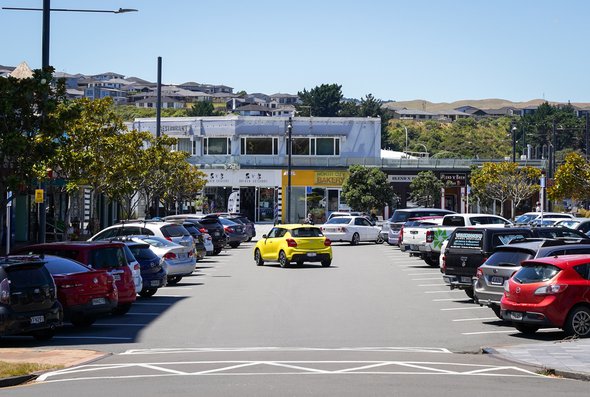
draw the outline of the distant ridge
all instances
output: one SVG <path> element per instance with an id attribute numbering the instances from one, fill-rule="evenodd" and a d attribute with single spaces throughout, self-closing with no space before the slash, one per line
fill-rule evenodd
<path id="1" fill-rule="evenodd" d="M 436 112 L 437 111 L 454 109 L 464 106 L 472 106 L 481 109 L 498 109 L 504 107 L 527 108 L 525 107 L 537 106 L 545 102 L 548 102 L 553 105 L 558 104 L 567 104 L 565 103 L 548 101 L 541 99 L 535 99 L 524 102 L 513 102 L 505 99 L 491 98 L 492 99 L 470 100 L 463 100 L 447 103 L 448 102 L 434 103 L 425 100 L 393 101 L 384 103 L 383 106 L 387 108 L 402 108 L 413 109 Z M 590 108 L 590 103 L 571 103 L 571 105 L 582 108 Z"/>

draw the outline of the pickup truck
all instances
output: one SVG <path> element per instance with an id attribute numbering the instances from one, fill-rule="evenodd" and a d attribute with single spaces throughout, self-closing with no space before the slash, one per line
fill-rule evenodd
<path id="1" fill-rule="evenodd" d="M 503 227 L 512 223 L 510 221 L 500 216 L 487 214 L 450 214 L 444 216 L 442 222 L 441 226 L 434 226 L 426 230 L 426 237 L 425 244 L 419 246 L 420 256 L 428 265 L 435 267 L 439 267 L 439 259 L 441 252 L 442 243 L 446 240 L 457 227 L 475 226 L 479 226 L 483 225 L 493 227 Z"/>
<path id="2" fill-rule="evenodd" d="M 400 250 L 403 252 L 408 252 L 412 256 L 420 256 L 420 252 L 419 247 L 425 244 L 427 231 L 433 226 L 439 226 L 442 224 L 443 216 L 437 216 L 435 217 L 429 217 L 411 218 L 403 225 L 399 232 L 400 246 Z"/>

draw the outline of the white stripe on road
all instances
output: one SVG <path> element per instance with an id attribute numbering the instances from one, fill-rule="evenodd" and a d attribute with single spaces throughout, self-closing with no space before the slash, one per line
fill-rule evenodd
<path id="1" fill-rule="evenodd" d="M 452 320 L 453 322 L 457 322 L 474 321 L 483 321 L 494 320 L 499 319 L 496 317 L 489 317 L 485 318 L 472 318 L 460 319 L 456 319 Z"/>
<path id="2" fill-rule="evenodd" d="M 434 302 L 438 302 L 451 301 L 459 303 L 467 302 L 471 301 L 471 299 L 465 298 L 466 299 L 450 298 L 443 298 L 441 299 L 435 299 L 431 300 Z"/>
<path id="3" fill-rule="evenodd" d="M 514 329 L 512 330 L 507 330 L 491 331 L 473 332 L 466 333 L 462 333 L 462 335 L 474 335 L 491 334 L 510 333 L 518 332 Z"/>
<path id="4" fill-rule="evenodd" d="M 450 290 L 438 291 L 424 291 L 425 294 L 445 293 L 458 292 L 463 292 L 460 290 L 456 290 L 458 289 L 452 290 L 448 289 Z"/>

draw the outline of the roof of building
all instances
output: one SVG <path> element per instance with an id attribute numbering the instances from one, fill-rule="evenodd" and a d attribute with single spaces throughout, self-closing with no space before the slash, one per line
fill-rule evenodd
<path id="1" fill-rule="evenodd" d="M 236 112 L 253 111 L 267 112 L 271 112 L 273 110 L 267 107 L 253 104 L 249 104 L 249 105 L 242 106 L 235 109 Z"/>
<path id="2" fill-rule="evenodd" d="M 33 72 L 30 68 L 27 63 L 23 61 L 8 75 L 12 77 L 18 79 L 32 78 L 33 76 Z"/>

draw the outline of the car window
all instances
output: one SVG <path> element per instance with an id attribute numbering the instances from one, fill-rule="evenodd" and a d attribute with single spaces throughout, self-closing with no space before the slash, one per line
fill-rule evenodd
<path id="1" fill-rule="evenodd" d="M 102 240 L 117 236 L 118 228 L 110 228 L 112 229 L 107 229 L 102 231 L 97 234 L 93 240 Z"/>
<path id="2" fill-rule="evenodd" d="M 20 288 L 25 287 L 33 287 L 43 285 L 52 284 L 53 281 L 49 271 L 42 266 L 34 265 L 23 265 L 21 266 L 13 266 L 6 268 L 7 272 L 7 276 L 12 287 Z"/>
<path id="3" fill-rule="evenodd" d="M 587 280 L 590 279 L 590 264 L 582 264 L 584 265 L 579 265 L 574 267 L 573 269 L 583 278 Z"/>
<path id="4" fill-rule="evenodd" d="M 168 225 L 166 226 L 162 226 L 160 229 L 164 237 L 179 237 L 188 236 L 189 234 L 185 228 L 183 226 L 179 225 Z"/>
<path id="5" fill-rule="evenodd" d="M 508 234 L 494 234 L 492 240 L 492 247 L 496 247 L 500 245 L 505 245 L 509 244 L 512 240 L 522 239 L 526 237 L 529 237 L 529 234 L 521 233 L 512 233 Z"/>
<path id="6" fill-rule="evenodd" d="M 128 263 L 136 262 L 136 259 L 127 245 L 125 245 L 124 250 L 126 259 Z"/>
<path id="7" fill-rule="evenodd" d="M 300 228 L 292 229 L 290 233 L 292 237 L 322 237 L 323 235 L 320 229 L 315 227 L 303 227 L 305 228 Z"/>
<path id="8" fill-rule="evenodd" d="M 144 235 L 153 236 L 156 234 L 150 230 L 146 228 L 141 228 L 139 232 L 134 234 L 139 234 Z"/>
<path id="9" fill-rule="evenodd" d="M 565 255 L 565 249 L 561 249 L 553 251 L 547 256 L 561 256 Z"/>
<path id="10" fill-rule="evenodd" d="M 520 283 L 525 284 L 541 282 L 550 280 L 557 275 L 561 270 L 557 267 L 549 264 L 541 263 L 536 263 L 532 264 L 527 264 L 523 267 L 513 276 L 514 280 Z"/>
<path id="11" fill-rule="evenodd" d="M 274 228 L 268 233 L 267 238 L 274 238 L 276 235 L 278 228 Z"/>
<path id="12" fill-rule="evenodd" d="M 355 218 L 354 220 L 354 224 L 360 226 L 365 226 L 365 223 L 364 223 L 362 218 Z"/>
<path id="13" fill-rule="evenodd" d="M 279 238 L 283 237 L 287 233 L 287 229 L 278 228 L 276 233 L 275 237 Z"/>
<path id="14" fill-rule="evenodd" d="M 89 268 L 77 262 L 63 258 L 54 257 L 52 258 L 45 258 L 45 266 L 51 274 L 63 274 L 82 273 L 92 271 Z"/>
<path id="15" fill-rule="evenodd" d="M 135 258 L 139 261 L 144 261 L 149 260 L 158 259 L 157 255 L 152 251 L 148 248 L 150 247 L 146 245 L 134 245 L 136 246 L 131 246 L 129 247 Z"/>
<path id="16" fill-rule="evenodd" d="M 485 263 L 492 266 L 512 265 L 517 266 L 521 264 L 525 260 L 532 259 L 532 254 L 528 252 L 524 251 L 497 251 L 491 255 Z"/>
<path id="17" fill-rule="evenodd" d="M 99 269 L 103 269 L 107 268 L 127 266 L 127 263 L 124 250 L 120 247 L 102 247 L 102 248 L 91 250 L 89 257 L 89 264 L 94 268 Z"/>
<path id="18" fill-rule="evenodd" d="M 146 237 L 141 237 L 141 240 L 155 247 L 170 247 L 175 246 L 177 245 L 163 238 L 158 237 L 154 236 L 148 236 Z"/>
<path id="19" fill-rule="evenodd" d="M 335 217 L 329 220 L 326 224 L 349 224 L 352 219 L 353 218 L 338 216 L 340 217 Z"/>
<path id="20" fill-rule="evenodd" d="M 575 248 L 574 247 L 566 249 L 566 255 L 588 254 L 590 254 L 590 248 Z"/>
<path id="21" fill-rule="evenodd" d="M 445 217 L 442 223 L 443 226 L 465 226 L 465 221 L 463 217 L 459 216 L 449 216 Z"/>
<path id="22" fill-rule="evenodd" d="M 582 223 L 579 227 L 578 230 L 582 232 L 583 233 L 587 234 L 590 230 L 590 222 L 584 222 L 586 223 Z"/>

